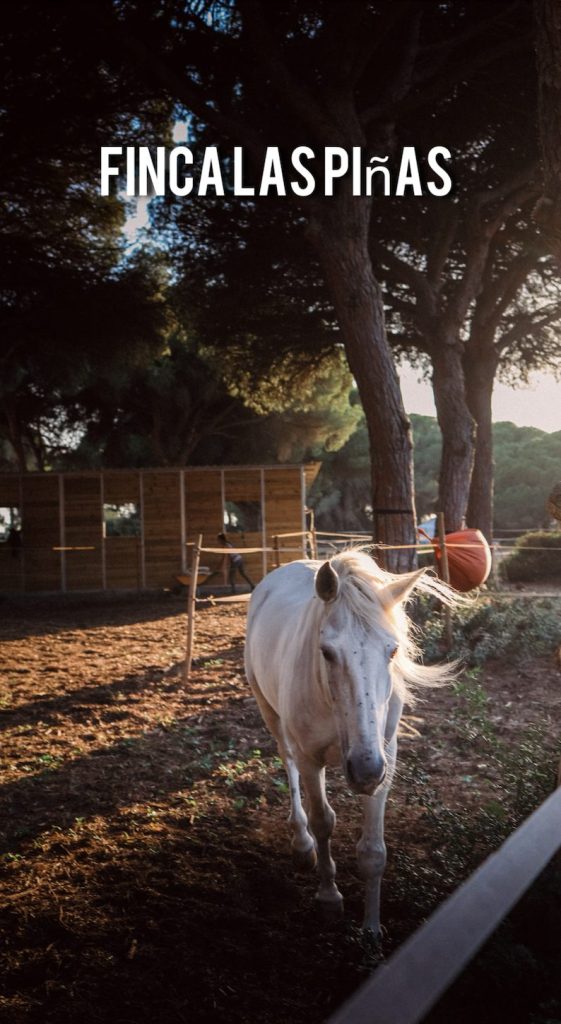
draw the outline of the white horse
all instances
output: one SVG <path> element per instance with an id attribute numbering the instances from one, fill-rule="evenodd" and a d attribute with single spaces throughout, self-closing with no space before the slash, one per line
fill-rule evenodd
<path id="1" fill-rule="evenodd" d="M 417 654 L 403 605 L 415 588 L 433 593 L 449 603 L 455 601 L 449 588 L 420 571 L 398 576 L 386 573 L 363 551 L 349 550 L 326 562 L 296 561 L 272 572 L 256 588 L 250 601 L 245 652 L 246 674 L 265 722 L 275 738 L 288 775 L 291 805 L 289 820 L 293 831 L 292 848 L 300 865 L 313 867 L 317 860 L 319 879 L 318 900 L 336 906 L 343 901 L 335 882 L 336 868 L 330 853 L 330 840 L 336 817 L 325 796 L 325 765 L 340 762 L 350 788 L 364 798 L 364 828 L 357 847 L 359 873 L 367 885 L 363 928 L 380 933 L 380 886 L 387 856 L 383 834 L 384 810 L 395 766 L 398 725 L 405 700 L 412 697 L 410 687 L 420 684 L 435 685 L 450 679 L 455 666 L 428 667 L 414 663 Z M 298 778 L 302 777 L 308 813 L 303 809 Z"/>

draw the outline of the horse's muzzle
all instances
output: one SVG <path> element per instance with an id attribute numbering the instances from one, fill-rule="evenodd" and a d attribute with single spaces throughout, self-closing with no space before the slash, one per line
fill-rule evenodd
<path id="1" fill-rule="evenodd" d="M 347 780 L 352 790 L 358 794 L 371 795 L 384 781 L 386 774 L 386 761 L 382 756 L 368 755 L 354 755 L 350 754 L 347 758 L 344 767 Z"/>

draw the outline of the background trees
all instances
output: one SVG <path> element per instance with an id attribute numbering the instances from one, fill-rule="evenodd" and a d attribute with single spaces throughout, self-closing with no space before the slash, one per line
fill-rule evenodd
<path id="1" fill-rule="evenodd" d="M 134 137 L 141 127 L 130 116 L 131 105 L 143 113 L 142 133 L 147 139 L 168 130 L 169 104 L 147 105 L 146 93 L 125 74 L 117 85 L 100 59 L 103 44 L 95 25 L 79 31 L 71 4 L 41 5 L 23 3 L 4 11 L 0 55 L 5 73 L 0 86 L 0 134 L 2 143 L 0 193 L 3 214 L 0 230 L 2 277 L 0 284 L 0 330 L 3 338 L 0 359 L 0 433 L 4 438 L 7 458 L 16 457 L 19 467 L 44 466 L 48 448 L 64 442 L 64 407 L 67 398 L 94 376 L 103 376 L 110 363 L 133 364 L 158 348 L 165 319 L 160 279 L 146 260 L 127 257 L 122 231 L 125 215 L 124 204 L 115 198 L 101 199 L 97 185 L 99 148 L 109 133 Z"/>
<path id="2" fill-rule="evenodd" d="M 291 395 L 283 386 L 271 393 L 264 378 L 259 380 L 253 372 L 248 381 L 227 373 L 220 362 L 220 354 L 201 343 L 199 338 L 177 327 L 167 338 L 165 350 L 153 358 L 123 372 L 122 367 L 111 365 L 108 371 L 75 393 L 65 409 L 68 426 L 81 431 L 63 463 L 68 467 L 95 465 L 126 466 L 150 466 L 268 462 L 298 462 L 316 458 L 341 446 L 352 433 L 360 417 L 360 408 L 350 402 L 352 380 L 340 353 L 335 353 L 314 375 L 308 371 Z"/>
<path id="3" fill-rule="evenodd" d="M 245 145 L 256 166 L 269 139 L 290 148 L 305 139 L 313 146 L 365 146 L 381 153 L 399 145 L 401 125 L 416 116 L 430 119 L 435 99 L 461 92 L 482 74 L 484 68 L 528 46 L 528 11 L 524 4 L 460 5 L 355 2 L 344 5 L 319 0 L 304 7 L 292 3 L 270 6 L 248 0 L 240 0 L 235 6 L 219 8 L 211 4 L 127 6 L 120 27 L 123 58 L 133 54 L 144 77 L 194 116 L 193 138 L 202 130 Z M 368 250 L 372 198 L 352 196 L 350 181 L 344 178 L 330 200 L 313 199 L 300 204 L 299 211 L 322 271 L 366 416 L 373 459 L 373 501 L 378 539 L 401 542 L 414 541 L 414 508 L 412 482 L 412 444 L 409 424 L 403 409 L 395 367 L 385 334 L 382 298 Z M 402 553 L 395 564 L 408 564 L 410 553 Z"/>
<path id="4" fill-rule="evenodd" d="M 543 191 L 534 211 L 534 217 L 548 241 L 549 248 L 556 258 L 557 264 L 561 269 L 561 199 L 559 189 L 561 177 L 561 20 L 557 0 L 535 0 L 534 7 L 536 26 L 536 44 L 539 88 L 539 122 L 544 176 Z"/>
<path id="5" fill-rule="evenodd" d="M 556 356 L 553 274 L 531 218 L 542 190 L 534 119 L 538 101 L 529 6 L 516 0 L 485 5 L 315 0 L 306 4 L 156 0 L 151 4 L 101 2 L 95 5 L 52 5 L 40 11 L 25 2 L 7 16 L 4 49 L 9 74 L 2 86 L 6 218 L 2 236 L 7 268 L 0 300 L 0 317 L 7 345 L 0 418 L 7 454 L 22 466 L 47 464 L 58 449 L 71 448 L 74 460 L 147 461 L 234 459 L 241 450 L 293 458 L 341 444 L 357 420 L 337 356 L 343 345 L 364 407 L 373 468 L 370 490 L 378 540 L 413 541 L 412 439 L 385 330 L 384 302 L 398 349 L 431 359 L 443 445 L 439 497 L 450 527 L 458 526 L 469 503 L 470 518 L 490 530 L 490 396 L 495 372 L 536 366 Z M 250 158 L 249 177 L 256 175 L 266 145 L 366 146 L 368 153 L 389 154 L 395 168 L 403 145 L 417 146 L 422 163 L 429 146 L 444 142 L 452 149 L 457 188 L 452 196 L 352 197 L 349 180 L 339 182 L 332 197 L 290 202 L 282 199 L 152 202 L 154 249 L 129 248 L 121 235 L 123 201 L 97 196 L 97 157 L 100 143 L 170 141 L 172 125 L 186 117 L 191 145 L 243 143 Z M 470 491 L 476 420 L 479 439 Z M 537 0 L 544 18 L 551 14 L 549 0 Z M 40 111 L 40 130 L 26 130 Z M 407 566 L 408 552 L 394 566 Z"/>
<path id="6" fill-rule="evenodd" d="M 556 360 L 559 354 L 557 336 L 550 326 L 558 322 L 561 310 L 552 260 L 548 259 L 548 242 L 537 230 L 532 214 L 541 189 L 539 142 L 535 126 L 537 101 L 533 54 L 522 50 L 514 64 L 502 69 L 489 63 L 464 92 L 441 98 L 434 113 L 455 154 L 456 189 L 446 202 L 392 200 L 382 208 L 379 204 L 372 228 L 371 248 L 390 309 L 390 338 L 397 348 L 430 369 L 443 442 L 438 504 L 450 528 L 459 528 L 465 518 L 491 537 L 492 523 L 493 467 L 491 420 L 493 383 L 497 374 L 515 376 Z M 423 120 L 408 130 L 425 141 L 433 126 Z"/>
<path id="7" fill-rule="evenodd" d="M 549 525 L 549 518 L 545 507 L 552 481 L 558 478 L 561 455 L 561 431 L 550 434 L 533 427 L 518 427 L 509 422 L 500 422 L 493 425 L 493 440 L 496 487 L 493 526 L 494 533 L 510 530 L 537 529 Z M 370 495 L 367 484 L 368 444 L 366 429 L 363 421 L 341 450 L 323 458 L 321 471 L 314 486 L 312 502 L 316 510 L 316 521 L 322 530 L 369 530 L 371 525 Z M 415 439 L 415 473 L 417 506 L 420 519 L 436 512 L 438 498 L 438 477 L 442 445 L 441 433 L 436 418 L 412 415 L 412 423 Z"/>

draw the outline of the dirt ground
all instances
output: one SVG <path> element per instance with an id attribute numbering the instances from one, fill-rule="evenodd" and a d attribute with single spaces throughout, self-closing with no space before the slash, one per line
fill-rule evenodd
<path id="1" fill-rule="evenodd" d="M 253 1024 L 313 1024 L 325 1019 L 363 978 L 373 963 L 356 927 L 360 918 L 361 892 L 352 855 L 360 821 L 358 803 L 339 779 L 330 788 L 339 821 L 334 846 L 340 886 L 346 897 L 345 917 L 332 923 L 319 917 L 314 901 L 314 878 L 296 873 L 290 859 L 285 781 L 272 741 L 262 725 L 242 674 L 245 606 L 204 607 L 198 614 L 196 657 L 191 683 L 184 688 L 180 672 L 185 636 L 185 603 L 170 596 L 156 600 L 40 600 L 1 605 L 3 777 L 0 789 L 2 1020 L 15 1024 L 223 1022 Z M 406 720 L 397 778 L 388 810 L 387 840 L 390 853 L 384 888 L 385 953 L 391 952 L 472 866 L 466 862 L 452 870 L 444 865 L 431 806 L 460 821 L 496 798 L 500 767 L 485 751 L 497 741 L 506 749 L 537 728 L 553 773 L 559 748 L 561 673 L 553 657 L 523 665 L 489 665 L 467 697 L 461 687 L 432 691 Z"/>

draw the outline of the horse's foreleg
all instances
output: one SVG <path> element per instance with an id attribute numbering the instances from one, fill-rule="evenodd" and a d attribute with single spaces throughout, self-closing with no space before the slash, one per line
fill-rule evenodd
<path id="1" fill-rule="evenodd" d="M 317 853 L 320 882 L 316 898 L 326 904 L 340 905 L 343 898 L 335 883 L 336 867 L 330 853 L 330 841 L 337 817 L 327 801 L 325 790 L 325 768 L 321 768 L 307 759 L 302 759 L 298 764 L 309 803 L 309 823 L 317 845 Z"/>
<path id="2" fill-rule="evenodd" d="M 364 825 L 362 834 L 357 846 L 357 857 L 359 874 L 365 883 L 365 902 L 363 924 L 363 929 L 372 931 L 377 938 L 380 934 L 380 904 L 381 884 L 386 862 L 386 848 L 384 840 L 384 812 L 389 786 L 385 785 L 372 796 L 364 797 Z"/>
<path id="3" fill-rule="evenodd" d="M 357 856 L 359 873 L 365 882 L 365 904 L 363 924 L 363 930 L 372 931 L 377 938 L 380 934 L 380 904 L 381 884 L 386 862 L 386 848 L 384 840 L 384 821 L 385 807 L 395 768 L 397 752 L 397 731 L 403 705 L 401 697 L 394 691 L 390 700 L 385 730 L 387 770 L 385 783 L 371 796 L 363 797 L 364 817 L 363 832 L 357 846 Z"/>
<path id="4" fill-rule="evenodd" d="M 300 789 L 298 769 L 292 757 L 286 750 L 283 744 L 279 743 L 279 751 L 283 759 L 288 779 L 291 808 L 289 818 L 289 822 L 293 831 L 292 848 L 296 866 L 301 869 L 311 869 L 316 865 L 317 857 L 315 843 L 308 829 L 308 819 L 302 804 Z"/>
<path id="5" fill-rule="evenodd" d="M 380 934 L 380 906 L 381 884 L 386 862 L 386 848 L 384 840 L 384 813 L 396 759 L 396 737 L 387 745 L 387 781 L 371 796 L 363 797 L 364 817 L 363 831 L 357 846 L 357 857 L 359 874 L 365 882 L 365 903 L 363 925 L 363 930 L 372 931 L 377 938 Z"/>
<path id="6" fill-rule="evenodd" d="M 285 741 L 279 716 L 270 705 L 261 692 L 256 681 L 250 678 L 250 684 L 264 721 L 276 741 L 279 754 L 284 764 L 288 780 L 290 800 L 290 806 L 289 823 L 293 832 L 292 847 L 295 860 L 298 867 L 302 869 L 312 869 L 317 861 L 314 841 L 308 830 L 308 819 L 302 804 L 300 790 L 298 769 Z"/>

